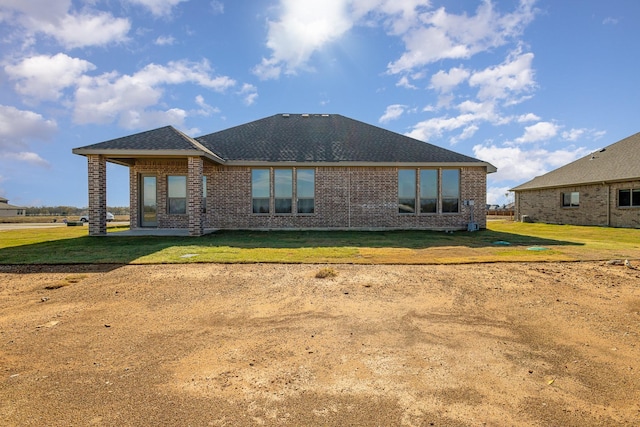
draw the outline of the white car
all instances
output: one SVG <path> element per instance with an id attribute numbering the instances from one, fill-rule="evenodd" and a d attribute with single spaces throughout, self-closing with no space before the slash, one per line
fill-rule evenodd
<path id="1" fill-rule="evenodd" d="M 111 212 L 107 212 L 106 217 L 106 221 L 109 222 L 113 221 L 114 220 L 114 216 Z M 84 215 L 80 217 L 80 221 L 83 222 L 88 222 L 89 220 L 89 219 L 88 215 Z"/>

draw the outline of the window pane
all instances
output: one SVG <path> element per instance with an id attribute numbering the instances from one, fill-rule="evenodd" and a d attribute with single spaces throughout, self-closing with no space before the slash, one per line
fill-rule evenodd
<path id="1" fill-rule="evenodd" d="M 274 181 L 275 189 L 274 194 L 276 198 L 292 198 L 293 193 L 292 174 L 292 169 L 275 169 L 274 172 Z"/>
<path id="2" fill-rule="evenodd" d="M 169 214 L 185 214 L 186 212 L 186 198 L 170 198 L 168 199 L 169 205 Z"/>
<path id="3" fill-rule="evenodd" d="M 416 184 L 415 180 L 416 176 L 416 170 L 398 170 L 398 205 L 399 213 L 415 213 Z"/>
<path id="4" fill-rule="evenodd" d="M 459 169 L 446 169 L 442 171 L 442 197 L 445 198 L 455 199 L 459 198 Z"/>
<path id="5" fill-rule="evenodd" d="M 619 190 L 618 195 L 618 205 L 623 207 L 630 206 L 631 204 L 631 191 L 629 190 Z"/>
<path id="6" fill-rule="evenodd" d="M 168 197 L 171 198 L 182 198 L 180 197 L 186 198 L 186 187 L 187 189 L 186 180 L 187 182 L 186 176 L 168 176 Z"/>
<path id="7" fill-rule="evenodd" d="M 442 203 L 442 209 L 443 213 L 455 213 L 459 211 L 458 204 L 458 199 L 447 199 L 443 198 Z"/>
<path id="8" fill-rule="evenodd" d="M 253 198 L 253 213 L 269 213 L 269 198 Z"/>
<path id="9" fill-rule="evenodd" d="M 570 205 L 570 193 L 562 193 L 562 205 L 565 207 Z"/>
<path id="10" fill-rule="evenodd" d="M 446 169 L 442 171 L 442 213 L 452 213 L 459 212 L 459 179 L 460 173 L 459 169 Z"/>
<path id="11" fill-rule="evenodd" d="M 640 189 L 634 189 L 632 192 L 632 201 L 631 205 L 634 206 L 640 206 Z"/>
<path id="12" fill-rule="evenodd" d="M 252 198 L 269 198 L 270 196 L 269 169 L 253 169 L 252 172 Z"/>
<path id="13" fill-rule="evenodd" d="M 314 212 L 314 201 L 313 197 L 308 199 L 298 199 L 297 207 L 298 211 L 298 213 L 309 214 L 315 213 Z"/>
<path id="14" fill-rule="evenodd" d="M 168 191 L 168 214 L 185 214 L 186 210 L 187 176 L 167 176 Z"/>
<path id="15" fill-rule="evenodd" d="M 427 199 L 421 198 L 420 201 L 420 211 L 423 213 L 436 213 L 437 211 L 437 199 Z"/>
<path id="16" fill-rule="evenodd" d="M 313 198 L 315 195 L 315 187 L 314 183 L 315 181 L 314 176 L 315 174 L 313 169 L 297 169 L 297 198 Z"/>
<path id="17" fill-rule="evenodd" d="M 275 201 L 275 212 L 278 213 L 291 213 L 292 211 L 292 199 L 290 198 L 276 198 Z"/>
<path id="18" fill-rule="evenodd" d="M 437 204 L 438 186 L 437 177 L 438 175 L 437 170 L 420 170 L 420 212 L 425 213 L 437 213 Z"/>
<path id="19" fill-rule="evenodd" d="M 203 175 L 203 190 L 202 195 L 203 193 L 202 204 L 202 208 L 203 212 L 206 212 L 206 208 L 207 202 L 206 204 L 207 198 L 207 181 L 206 176 Z"/>
<path id="20" fill-rule="evenodd" d="M 577 207 L 578 205 L 579 207 L 579 192 L 572 192 L 571 195 L 571 206 Z"/>

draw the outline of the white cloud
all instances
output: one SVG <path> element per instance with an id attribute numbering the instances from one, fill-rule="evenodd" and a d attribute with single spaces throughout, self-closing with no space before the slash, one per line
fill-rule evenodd
<path id="1" fill-rule="evenodd" d="M 253 105 L 256 101 L 258 97 L 257 88 L 253 85 L 245 83 L 242 87 L 238 94 L 244 97 L 243 98 L 245 105 Z"/>
<path id="2" fill-rule="evenodd" d="M 127 0 L 132 3 L 140 5 L 148 9 L 153 15 L 158 16 L 165 16 L 170 14 L 175 6 L 182 2 L 188 0 Z"/>
<path id="3" fill-rule="evenodd" d="M 280 20 L 268 22 L 268 34 L 267 47 L 272 50 L 271 58 L 264 58 L 260 64 L 254 68 L 254 73 L 262 79 L 269 79 L 278 78 L 283 70 L 286 74 L 295 74 L 297 69 L 306 67 L 311 56 L 326 44 L 338 38 L 351 28 L 352 24 L 347 15 L 346 2 L 342 0 L 307 0 L 303 2 L 296 0 L 282 0 L 281 5 L 283 12 Z"/>
<path id="4" fill-rule="evenodd" d="M 556 124 L 548 122 L 539 122 L 533 125 L 525 127 L 525 131 L 523 137 L 516 138 L 515 143 L 519 144 L 536 142 L 541 141 L 545 141 L 550 139 L 556 136 L 559 128 Z"/>
<path id="5" fill-rule="evenodd" d="M 409 89 L 417 89 L 417 87 L 415 85 L 411 84 L 408 77 L 406 76 L 402 76 L 398 81 L 395 86 L 402 87 Z"/>
<path id="6" fill-rule="evenodd" d="M 60 98 L 64 89 L 74 85 L 80 76 L 86 72 L 96 68 L 92 63 L 78 58 L 72 58 L 63 53 L 59 53 L 53 56 L 39 55 L 24 59 L 15 65 L 8 65 L 3 68 L 11 80 L 16 80 L 15 91 L 34 100 L 55 100 Z"/>
<path id="7" fill-rule="evenodd" d="M 107 123 L 119 120 L 120 125 L 126 128 L 137 128 L 164 116 L 169 123 L 180 123 L 186 113 L 182 110 L 173 108 L 165 111 L 146 111 L 160 104 L 164 86 L 188 83 L 192 83 L 215 91 L 222 92 L 236 84 L 234 80 L 225 76 L 211 77 L 211 69 L 208 62 L 192 63 L 185 61 L 174 61 L 165 65 L 149 64 L 134 75 L 120 75 L 116 72 L 106 73 L 96 77 L 84 76 L 79 80 L 75 98 L 74 120 L 78 123 Z"/>
<path id="8" fill-rule="evenodd" d="M 50 167 L 50 163 L 46 160 L 41 157 L 36 153 L 32 152 L 11 152 L 5 153 L 3 155 L 4 160 L 9 160 L 27 163 L 28 164 L 41 167 Z"/>
<path id="9" fill-rule="evenodd" d="M 443 132 L 450 131 L 465 127 L 471 125 L 478 117 L 474 114 L 462 114 L 455 117 L 441 117 L 429 119 L 418 123 L 414 126 L 413 130 L 406 134 L 407 136 L 424 141 L 428 141 L 435 137 L 442 137 Z"/>
<path id="10" fill-rule="evenodd" d="M 490 0 L 485 0 L 478 8 L 475 16 L 448 14 L 444 7 L 420 15 L 421 25 L 407 29 L 403 36 L 405 51 L 400 58 L 388 65 L 388 72 L 395 74 L 409 71 L 443 59 L 459 59 L 468 58 L 479 52 L 492 48 L 504 45 L 507 41 L 521 34 L 524 27 L 533 19 L 535 12 L 532 7 L 533 2 L 529 0 L 521 0 L 519 7 L 513 12 L 502 15 L 495 11 Z"/>
<path id="11" fill-rule="evenodd" d="M 488 186 L 487 191 L 487 203 L 493 205 L 497 204 L 501 206 L 509 203 L 513 202 L 513 195 L 509 194 L 510 186 L 499 186 L 501 187 Z"/>
<path id="12" fill-rule="evenodd" d="M 522 92 L 527 92 L 535 88 L 534 74 L 532 67 L 532 63 L 534 56 L 531 52 L 523 54 L 515 52 L 503 63 L 497 66 L 487 68 L 479 72 L 473 73 L 469 79 L 469 85 L 472 87 L 478 87 L 478 98 L 482 100 L 509 99 L 513 100 L 513 96 L 519 96 Z"/>
<path id="13" fill-rule="evenodd" d="M 212 0 L 210 3 L 211 9 L 213 14 L 216 15 L 223 14 L 224 12 L 224 3 L 220 1 L 216 0 Z"/>
<path id="14" fill-rule="evenodd" d="M 176 39 L 172 36 L 159 36 L 154 42 L 156 45 L 163 46 L 171 45 L 175 44 Z"/>
<path id="15" fill-rule="evenodd" d="M 431 85 L 430 87 L 442 93 L 448 93 L 461 83 L 467 80 L 470 75 L 469 71 L 462 68 L 455 67 L 446 72 L 442 70 L 439 71 L 431 77 Z"/>
<path id="16" fill-rule="evenodd" d="M 4 0 L 0 8 L 8 17 L 4 19 L 5 23 L 20 26 L 27 31 L 16 36 L 31 43 L 34 35 L 43 34 L 53 38 L 59 43 L 68 48 L 105 45 L 116 42 L 126 41 L 131 25 L 128 19 L 115 17 L 109 13 L 92 11 L 84 7 L 80 12 L 72 11 L 73 6 L 71 0 L 52 1 L 48 0 Z"/>
<path id="17" fill-rule="evenodd" d="M 490 163 L 497 167 L 498 171 L 490 176 L 492 182 L 514 181 L 521 183 L 528 181 L 551 170 L 569 163 L 587 154 L 588 150 L 582 147 L 569 147 L 552 151 L 538 148 L 526 150 L 521 147 L 499 147 L 495 145 L 486 145 L 480 144 L 473 147 L 474 157 Z"/>
<path id="18" fill-rule="evenodd" d="M 379 119 L 379 123 L 385 123 L 394 120 L 398 119 L 405 111 L 406 107 L 405 105 L 397 104 L 392 105 L 388 105 L 386 109 L 384 114 Z"/>
<path id="19" fill-rule="evenodd" d="M 200 106 L 200 110 L 197 111 L 197 114 L 204 116 L 209 116 L 215 113 L 219 113 L 220 111 L 219 109 L 210 105 L 206 103 L 203 96 L 199 95 L 197 95 L 195 99 L 196 105 Z"/>
<path id="20" fill-rule="evenodd" d="M 43 140 L 50 139 L 57 129 L 57 125 L 55 121 L 45 119 L 39 114 L 30 111 L 20 110 L 11 106 L 0 105 L 0 152 L 14 151 L 18 151 L 27 146 L 27 142 L 34 139 Z"/>
<path id="21" fill-rule="evenodd" d="M 534 121 L 539 121 L 540 117 L 532 113 L 526 113 L 528 114 L 521 115 L 516 118 L 517 123 L 522 123 Z"/>

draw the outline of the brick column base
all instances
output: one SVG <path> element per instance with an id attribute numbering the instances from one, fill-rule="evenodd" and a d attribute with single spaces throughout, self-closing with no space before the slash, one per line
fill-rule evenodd
<path id="1" fill-rule="evenodd" d="M 201 157 L 188 157 L 188 171 L 187 194 L 188 200 L 187 207 L 187 211 L 189 219 L 189 236 L 200 236 L 204 235 L 203 218 L 203 161 Z"/>
<path id="2" fill-rule="evenodd" d="M 106 159 L 100 155 L 88 155 L 88 177 L 89 209 L 88 213 L 89 219 L 89 236 L 95 236 L 106 235 L 106 213 L 107 209 L 106 204 Z"/>

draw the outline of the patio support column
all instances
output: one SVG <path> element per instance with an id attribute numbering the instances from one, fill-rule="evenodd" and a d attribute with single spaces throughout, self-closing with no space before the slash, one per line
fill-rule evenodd
<path id="1" fill-rule="evenodd" d="M 201 157 L 188 157 L 188 185 L 187 198 L 188 196 L 187 210 L 189 221 L 189 236 L 201 236 L 204 234 L 203 219 L 203 161 Z"/>
<path id="2" fill-rule="evenodd" d="M 106 160 L 104 156 L 100 155 L 88 155 L 88 180 L 89 204 L 88 208 L 89 224 L 89 236 L 101 236 L 106 235 L 106 214 L 107 210 L 106 201 Z"/>

